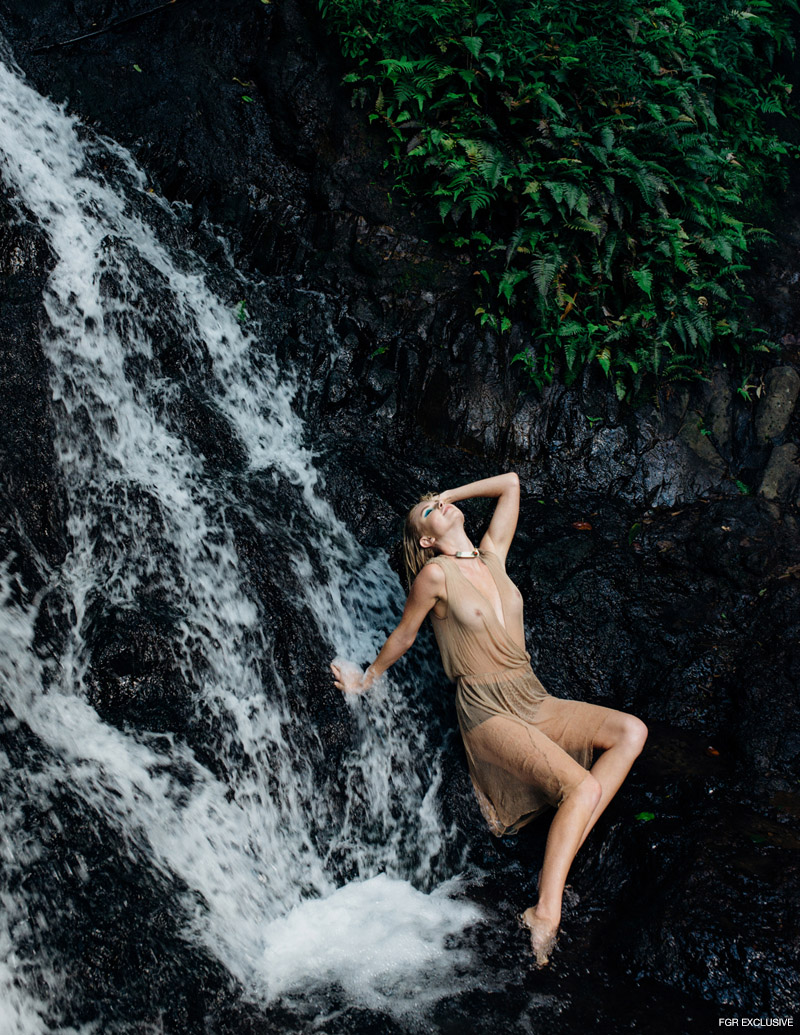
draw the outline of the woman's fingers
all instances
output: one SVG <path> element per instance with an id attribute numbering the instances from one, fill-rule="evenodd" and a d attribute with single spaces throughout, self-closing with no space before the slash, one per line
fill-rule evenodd
<path id="1" fill-rule="evenodd" d="M 349 662 L 339 666 L 331 661 L 330 668 L 334 677 L 334 686 L 345 693 L 358 694 L 364 691 L 363 682 L 364 676 L 358 667 Z"/>
<path id="2" fill-rule="evenodd" d="M 341 691 L 348 692 L 349 689 L 344 680 L 340 667 L 332 663 L 331 662 L 330 668 L 334 676 L 334 686 Z"/>

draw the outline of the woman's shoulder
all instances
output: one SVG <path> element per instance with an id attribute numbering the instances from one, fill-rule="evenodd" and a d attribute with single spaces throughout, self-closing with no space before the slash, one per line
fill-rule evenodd
<path id="1" fill-rule="evenodd" d="M 446 572 L 446 564 L 441 562 L 439 557 L 433 557 L 428 560 L 419 571 L 414 581 L 414 585 L 422 588 L 429 589 L 438 595 L 444 592 L 447 583 Z"/>
<path id="2" fill-rule="evenodd" d="M 426 579 L 438 582 L 444 580 L 445 566 L 444 559 L 438 555 L 428 559 L 418 573 L 417 578 L 418 579 L 424 576 Z"/>
<path id="3" fill-rule="evenodd" d="M 432 558 L 422 567 L 416 576 L 410 588 L 409 595 L 419 595 L 446 596 L 446 586 L 445 565 L 434 563 L 437 558 Z"/>

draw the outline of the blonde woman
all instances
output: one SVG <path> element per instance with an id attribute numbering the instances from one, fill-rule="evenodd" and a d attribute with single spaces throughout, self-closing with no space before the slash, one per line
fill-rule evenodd
<path id="1" fill-rule="evenodd" d="M 556 807 L 547 840 L 537 903 L 521 915 L 529 930 L 537 966 L 547 964 L 560 923 L 563 893 L 568 872 L 578 850 L 623 781 L 646 741 L 647 729 L 637 717 L 604 707 L 550 696 L 534 674 L 525 648 L 522 596 L 505 571 L 505 560 L 516 530 L 520 495 L 518 475 L 511 472 L 423 497 L 407 514 L 404 535 L 404 557 L 410 590 L 402 618 L 364 674 L 333 662 L 334 684 L 345 693 L 362 693 L 410 648 L 425 617 L 430 615 L 446 674 L 455 685 L 457 715 L 477 800 L 492 832 L 499 836 L 515 832 L 548 807 Z M 465 530 L 463 512 L 454 504 L 474 496 L 497 499 L 490 525 L 476 549 Z"/>

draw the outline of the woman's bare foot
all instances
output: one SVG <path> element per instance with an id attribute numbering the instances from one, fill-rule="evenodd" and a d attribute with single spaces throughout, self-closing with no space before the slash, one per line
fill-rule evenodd
<path id="1" fill-rule="evenodd" d="M 536 962 L 536 966 L 540 968 L 546 966 L 549 962 L 549 958 L 555 944 L 559 925 L 558 921 L 554 921 L 550 918 L 539 914 L 535 907 L 530 907 L 523 913 L 521 918 L 524 925 L 529 929 L 531 936 L 531 946 Z"/>

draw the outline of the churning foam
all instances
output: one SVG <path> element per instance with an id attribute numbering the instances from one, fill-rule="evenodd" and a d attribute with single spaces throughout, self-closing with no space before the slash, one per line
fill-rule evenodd
<path id="1" fill-rule="evenodd" d="M 376 1009 L 403 1010 L 441 994 L 441 986 L 455 963 L 465 963 L 467 954 L 447 947 L 448 939 L 461 933 L 464 927 L 481 919 L 476 906 L 449 897 L 458 885 L 442 886 L 427 896 L 404 881 L 392 880 L 383 874 L 364 881 L 351 882 L 323 900 L 308 900 L 288 915 L 272 922 L 266 929 L 263 961 L 264 977 L 270 996 L 333 983 L 340 984 L 351 997 Z M 413 990 L 403 987 L 410 978 Z"/>

